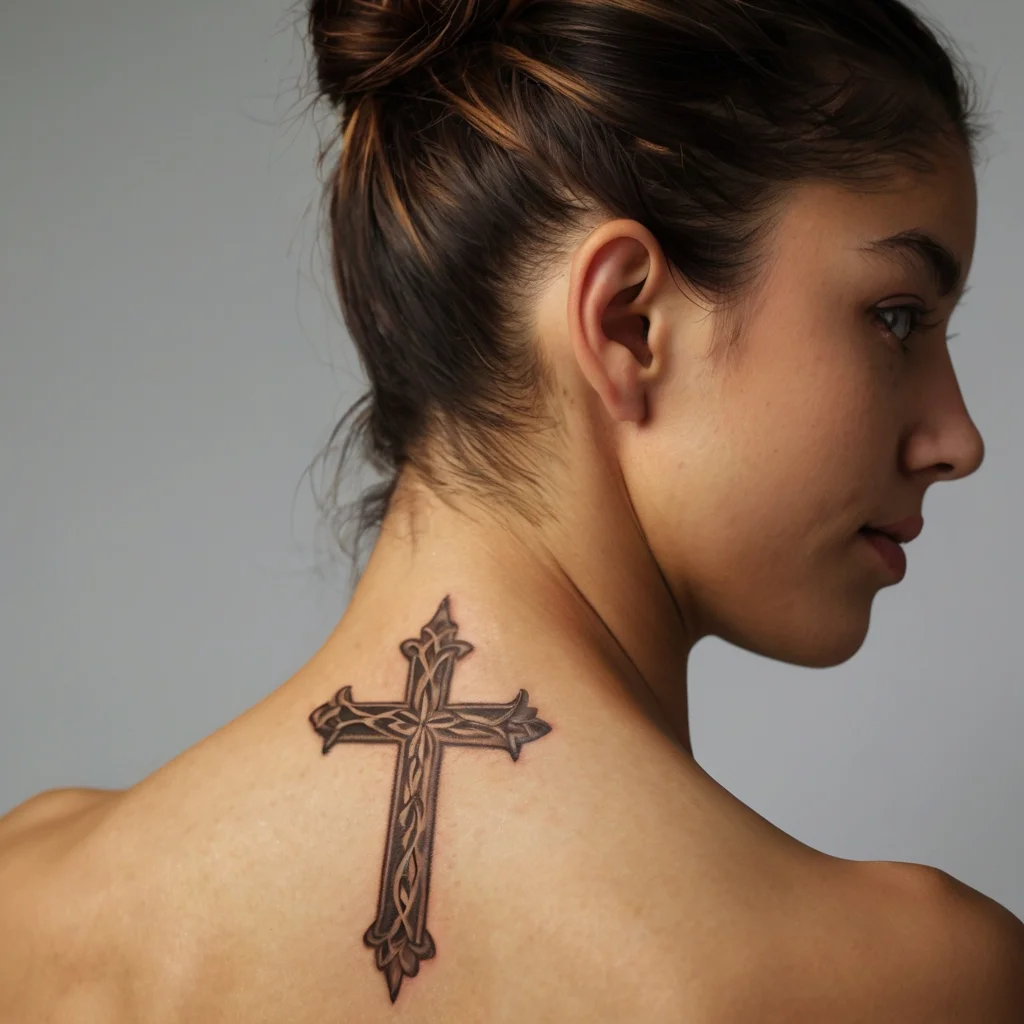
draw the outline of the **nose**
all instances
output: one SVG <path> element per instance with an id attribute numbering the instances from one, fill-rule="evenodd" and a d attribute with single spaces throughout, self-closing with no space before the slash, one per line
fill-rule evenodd
<path id="1" fill-rule="evenodd" d="M 906 449 L 907 469 L 915 473 L 931 473 L 936 479 L 949 480 L 962 479 L 974 473 L 984 461 L 985 451 L 984 439 L 968 412 L 947 349 L 941 380 L 933 380 L 925 400 L 926 406 Z"/>
<path id="2" fill-rule="evenodd" d="M 944 433 L 941 448 L 944 458 L 933 465 L 938 477 L 945 480 L 957 480 L 973 474 L 982 464 L 985 452 L 984 439 L 966 410 L 956 428 L 949 428 Z"/>

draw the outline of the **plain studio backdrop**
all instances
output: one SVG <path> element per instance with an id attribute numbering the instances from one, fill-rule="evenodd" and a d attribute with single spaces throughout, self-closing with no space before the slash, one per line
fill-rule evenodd
<path id="1" fill-rule="evenodd" d="M 53 0 L 41 7 L 5 0 L 0 21 L 0 814 L 41 789 L 71 785 L 127 787 L 267 695 L 312 656 L 345 608 L 348 567 L 330 556 L 304 471 L 363 382 L 336 306 L 318 228 L 317 125 L 299 88 L 304 53 L 287 0 L 181 0 L 175 4 L 100 0 Z M 694 755 L 714 778 L 775 824 L 813 847 L 845 858 L 908 860 L 939 866 L 1024 916 L 1024 543 L 1020 537 L 1024 476 L 1024 348 L 1018 335 L 1024 202 L 1024 4 L 1017 0 L 930 0 L 925 9 L 950 31 L 975 69 L 996 129 L 982 148 L 978 242 L 969 295 L 953 319 L 951 350 L 966 402 L 986 441 L 985 464 L 968 480 L 932 487 L 925 502 L 926 532 L 910 547 L 907 579 L 877 593 L 867 640 L 851 661 L 826 671 L 785 665 L 708 638 L 691 657 L 690 694 Z"/>

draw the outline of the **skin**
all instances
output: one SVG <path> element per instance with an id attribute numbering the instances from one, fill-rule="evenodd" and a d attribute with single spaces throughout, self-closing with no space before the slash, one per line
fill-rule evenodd
<path id="1" fill-rule="evenodd" d="M 453 493 L 440 501 L 409 472 L 343 618 L 310 661 L 260 704 L 124 793 L 68 792 L 39 797 L 0 822 L 0 923 L 0 992 L 18 992 L 0 1020 L 62 1019 L 53 1006 L 92 1007 L 103 1021 L 317 1020 L 600 1021 L 1008 1021 L 1018 1019 L 1024 926 L 1005 909 L 933 868 L 834 858 L 785 834 L 715 783 L 693 758 L 687 714 L 686 663 L 694 644 L 710 634 L 794 665 L 840 665 L 864 643 L 874 594 L 893 581 L 857 529 L 918 513 L 931 483 L 969 476 L 983 461 L 983 441 L 964 405 L 944 336 L 957 296 L 939 299 L 925 270 L 857 252 L 859 244 L 915 227 L 937 234 L 969 271 L 975 244 L 977 190 L 967 154 L 951 152 L 933 177 L 899 179 L 888 192 L 864 197 L 821 183 L 801 185 L 784 208 L 763 287 L 746 310 L 740 348 L 729 361 L 709 356 L 720 323 L 672 277 L 654 236 L 633 220 L 605 220 L 588 229 L 537 299 L 538 338 L 554 371 L 562 421 L 546 493 L 557 514 L 539 528 L 510 519 L 499 506 Z M 374 915 L 395 751 L 385 744 L 341 744 L 324 760 L 305 717 L 344 684 L 362 701 L 401 699 L 407 669 L 397 644 L 418 632 L 447 592 L 460 635 L 475 647 L 454 671 L 453 700 L 507 702 L 522 685 L 553 731 L 510 762 L 501 752 L 450 747 L 444 754 L 434 847 L 429 926 L 439 948 L 392 1006 L 360 936 Z M 874 308 L 918 303 L 937 310 L 905 354 Z"/>

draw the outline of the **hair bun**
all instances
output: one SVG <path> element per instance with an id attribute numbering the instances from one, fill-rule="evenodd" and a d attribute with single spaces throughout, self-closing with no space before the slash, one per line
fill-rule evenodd
<path id="1" fill-rule="evenodd" d="M 509 7 L 517 5 L 516 0 L 433 0 L 310 0 L 308 28 L 315 58 L 319 88 L 336 106 L 347 96 L 381 89 L 421 66 L 441 52 L 449 50 L 469 35 L 484 37 L 503 21 Z"/>

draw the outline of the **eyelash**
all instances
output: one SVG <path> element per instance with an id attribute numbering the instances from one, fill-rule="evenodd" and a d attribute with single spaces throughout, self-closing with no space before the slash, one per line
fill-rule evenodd
<path id="1" fill-rule="evenodd" d="M 897 306 L 881 307 L 875 309 L 876 316 L 881 322 L 889 334 L 896 338 L 902 351 L 908 355 L 911 350 L 906 341 L 914 334 L 937 326 L 941 321 L 929 321 L 925 318 L 935 313 L 936 309 L 924 308 L 914 305 L 895 305 Z M 881 314 L 908 311 L 912 318 L 912 326 L 906 338 L 901 338 L 894 333 Z"/>

